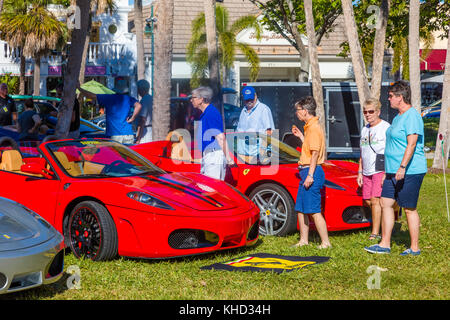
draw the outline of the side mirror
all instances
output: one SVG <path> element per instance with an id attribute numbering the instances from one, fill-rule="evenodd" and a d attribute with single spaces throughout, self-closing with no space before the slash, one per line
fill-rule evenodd
<path id="1" fill-rule="evenodd" d="M 53 178 L 53 172 L 52 172 L 45 168 L 45 166 L 41 163 L 28 163 L 21 166 L 21 171 L 25 173 L 35 174 L 39 174 L 44 176 L 45 178 L 49 179 Z"/>

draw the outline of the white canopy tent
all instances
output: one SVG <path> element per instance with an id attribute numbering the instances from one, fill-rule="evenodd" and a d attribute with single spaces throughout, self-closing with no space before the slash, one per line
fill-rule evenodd
<path id="1" fill-rule="evenodd" d="M 443 83 L 444 75 L 442 74 L 440 75 L 435 76 L 422 80 L 421 79 L 421 83 Z"/>

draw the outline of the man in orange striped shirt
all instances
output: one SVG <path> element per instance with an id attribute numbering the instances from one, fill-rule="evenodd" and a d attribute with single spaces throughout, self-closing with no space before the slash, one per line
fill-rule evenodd
<path id="1" fill-rule="evenodd" d="M 294 106 L 296 114 L 299 120 L 305 122 L 304 130 L 304 134 L 295 126 L 292 127 L 292 133 L 303 141 L 302 150 L 299 162 L 300 175 L 301 179 L 298 191 L 295 208 L 298 212 L 298 216 L 300 229 L 300 241 L 294 246 L 298 247 L 308 244 L 309 226 L 309 215 L 313 219 L 317 230 L 321 238 L 321 244 L 318 248 L 327 248 L 331 246 L 328 236 L 326 222 L 321 212 L 321 190 L 325 181 L 325 176 L 321 164 L 323 164 L 325 157 L 325 137 L 316 114 L 316 104 L 314 98 L 309 96 L 301 99 Z"/>

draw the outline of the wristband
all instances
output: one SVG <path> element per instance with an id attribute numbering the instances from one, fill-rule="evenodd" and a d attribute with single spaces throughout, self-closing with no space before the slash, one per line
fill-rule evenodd
<path id="1" fill-rule="evenodd" d="M 309 177 L 314 178 L 313 175 L 312 175 L 308 173 L 308 175 Z"/>
<path id="2" fill-rule="evenodd" d="M 405 169 L 406 169 L 406 166 L 400 165 L 400 168 Z"/>

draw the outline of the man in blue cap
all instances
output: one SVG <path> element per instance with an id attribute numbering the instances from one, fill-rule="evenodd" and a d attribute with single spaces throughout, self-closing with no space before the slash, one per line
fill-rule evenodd
<path id="1" fill-rule="evenodd" d="M 241 132 L 254 132 L 265 133 L 269 135 L 273 133 L 274 127 L 274 123 L 271 111 L 269 107 L 258 100 L 256 93 L 254 88 L 250 86 L 245 86 L 242 91 L 244 106 L 246 107 L 242 109 L 236 131 Z"/>
<path id="2" fill-rule="evenodd" d="M 257 133 L 271 135 L 274 129 L 274 123 L 271 111 L 269 107 L 258 100 L 254 87 L 249 86 L 245 86 L 242 91 L 244 106 L 243 110 L 241 112 L 238 124 L 236 130 L 238 132 L 245 132 L 254 133 L 256 139 Z M 238 153 L 247 156 L 255 157 L 259 154 L 261 146 L 260 138 L 257 138 L 257 143 L 249 143 L 251 136 L 248 136 L 247 140 L 242 139 L 238 141 Z M 268 151 L 270 150 L 270 146 L 266 146 Z"/>

